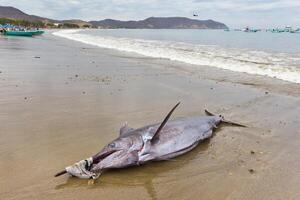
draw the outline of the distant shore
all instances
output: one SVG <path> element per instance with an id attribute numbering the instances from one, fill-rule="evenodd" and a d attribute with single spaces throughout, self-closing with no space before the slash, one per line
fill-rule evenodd
<path id="1" fill-rule="evenodd" d="M 175 199 L 251 199 L 299 199 L 300 170 L 299 142 L 300 136 L 300 85 L 265 77 L 227 71 L 211 67 L 202 66 L 194 70 L 186 64 L 100 48 L 53 36 L 50 31 L 43 36 L 34 38 L 10 37 L 0 36 L 0 88 L 1 92 L 0 109 L 1 128 L 0 141 L 0 186 L 0 196 L 4 199 L 97 199 Z M 66 176 L 54 179 L 53 175 L 64 167 L 74 162 L 92 155 L 117 136 L 120 126 L 127 121 L 130 126 L 137 128 L 150 123 L 159 122 L 174 104 L 179 101 L 183 102 L 172 117 L 204 115 L 204 109 L 224 115 L 226 119 L 246 124 L 249 128 L 242 128 L 226 126 L 220 128 L 212 139 L 206 142 L 188 154 L 171 161 L 155 163 L 135 168 L 107 172 L 92 186 L 85 180 L 80 180 Z"/>
<path id="2" fill-rule="evenodd" d="M 109 19 L 88 21 L 77 19 L 62 20 L 58 20 L 32 15 L 25 13 L 18 9 L 10 6 L 0 6 L 0 24 L 5 24 L 7 23 L 20 26 L 40 28 L 105 28 L 130 28 L 134 29 L 147 28 L 177 28 L 182 29 L 186 28 L 201 29 L 229 29 L 225 24 L 210 19 L 206 20 L 201 20 L 194 18 L 193 19 L 185 17 L 151 17 L 141 20 L 133 21 L 135 20 L 125 21 L 113 19 Z"/>

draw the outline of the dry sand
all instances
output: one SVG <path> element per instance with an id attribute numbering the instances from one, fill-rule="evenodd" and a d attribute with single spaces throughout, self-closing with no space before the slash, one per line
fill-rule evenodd
<path id="1" fill-rule="evenodd" d="M 37 38 L 0 37 L 0 199 L 65 199 L 198 199 L 213 200 L 236 199 L 270 199 L 296 200 L 300 199 L 300 85 L 263 77 L 254 76 L 206 67 L 195 67 L 190 65 L 98 48 L 59 38 L 47 34 Z M 178 101 L 183 102 L 172 117 L 203 115 L 205 107 L 213 112 L 222 114 L 228 119 L 247 124 L 250 128 L 242 128 L 226 126 L 220 127 L 212 139 L 202 144 L 190 153 L 170 161 L 154 163 L 140 167 L 111 171 L 104 174 L 92 186 L 88 181 L 64 176 L 55 179 L 53 175 L 68 165 L 92 155 L 117 136 L 119 128 L 126 120 L 130 126 L 137 127 L 161 121 L 170 108 Z"/>

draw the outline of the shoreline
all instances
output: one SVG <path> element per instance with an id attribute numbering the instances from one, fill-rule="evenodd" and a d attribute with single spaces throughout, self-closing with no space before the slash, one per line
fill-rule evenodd
<path id="1" fill-rule="evenodd" d="M 186 64 L 160 59 L 155 59 L 133 54 L 98 48 L 46 34 L 45 36 L 32 39 L 28 38 L 8 38 L 0 41 L 0 55 L 3 59 L 0 68 L 1 109 L 0 118 L 2 122 L 0 140 L 0 159 L 6 161 L 0 163 L 0 196 L 6 199 L 42 199 L 68 199 L 95 198 L 104 197 L 108 199 L 130 199 L 134 198 L 149 199 L 198 199 L 200 195 L 204 199 L 261 199 L 265 197 L 284 199 L 296 199 L 300 197 L 298 189 L 300 158 L 298 154 L 300 147 L 297 141 L 299 140 L 300 84 L 294 84 L 270 78 L 250 75 L 202 66 L 195 71 L 186 70 Z M 135 168 L 107 172 L 92 186 L 87 184 L 87 180 L 80 180 L 66 176 L 54 179 L 53 175 L 62 168 L 76 161 L 90 156 L 117 136 L 119 127 L 127 120 L 132 127 L 137 128 L 160 120 L 179 99 L 182 103 L 172 118 L 199 115 L 204 115 L 205 108 L 213 112 L 223 114 L 226 119 L 246 124 L 250 128 L 220 127 L 213 138 L 191 152 L 172 161 L 159 162 Z"/>
<path id="2" fill-rule="evenodd" d="M 83 30 L 65 30 L 54 32 L 53 35 L 101 48 L 116 50 L 123 52 L 131 53 L 155 59 L 166 59 L 175 62 L 184 63 L 196 67 L 201 66 L 209 66 L 215 68 L 236 72 L 269 77 L 293 83 L 300 83 L 300 73 L 297 69 L 297 65 L 290 62 L 287 60 L 297 60 L 298 58 L 295 53 L 288 54 L 280 52 L 266 51 L 262 49 L 251 49 L 233 46 L 226 48 L 221 45 L 216 44 L 212 44 L 185 43 L 185 41 L 180 41 L 153 39 L 143 39 L 142 35 L 137 35 L 137 38 L 133 38 L 120 36 L 116 37 L 114 32 L 110 33 L 114 36 L 91 34 L 84 34 Z"/>
<path id="3" fill-rule="evenodd" d="M 65 39 L 79 44 L 86 45 L 90 46 L 90 48 L 97 48 L 110 53 L 110 54 L 125 58 L 132 59 L 143 59 L 149 61 L 154 64 L 160 65 L 164 68 L 168 67 L 173 69 L 178 70 L 178 73 L 186 73 L 190 75 L 218 82 L 229 82 L 233 84 L 238 84 L 243 85 L 250 86 L 263 89 L 277 93 L 283 93 L 287 95 L 291 95 L 297 97 L 300 95 L 300 84 L 293 82 L 271 77 L 264 75 L 254 74 L 250 74 L 246 72 L 241 72 L 233 71 L 228 69 L 224 69 L 212 66 L 198 65 L 191 64 L 166 58 L 159 58 L 151 57 L 143 55 L 133 52 L 122 51 L 117 49 L 105 48 L 79 41 L 54 35 L 56 37 L 61 39 Z M 52 34 L 55 32 L 59 32 L 59 30 L 56 30 L 49 33 Z M 229 77 L 231 78 L 226 78 L 226 76 Z"/>

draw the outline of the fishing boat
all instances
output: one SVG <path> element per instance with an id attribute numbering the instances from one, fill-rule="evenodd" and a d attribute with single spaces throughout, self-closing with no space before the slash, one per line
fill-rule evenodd
<path id="1" fill-rule="evenodd" d="M 29 31 L 14 31 L 6 30 L 8 31 L 4 31 L 3 34 L 9 36 L 29 36 L 29 37 L 33 36 L 33 32 Z"/>
<path id="2" fill-rule="evenodd" d="M 247 27 L 242 30 L 245 32 L 253 32 L 255 33 L 262 30 L 260 29 L 252 29 L 248 27 Z"/>
<path id="3" fill-rule="evenodd" d="M 290 33 L 300 33 L 300 28 L 295 30 L 290 31 Z"/>
<path id="4" fill-rule="evenodd" d="M 294 29 L 290 26 L 286 26 L 284 29 L 284 32 L 292 32 L 293 30 Z"/>
<path id="5" fill-rule="evenodd" d="M 37 29 L 27 29 L 23 27 L 19 26 L 15 26 L 10 24 L 6 24 L 4 25 L 0 25 L 0 33 L 4 35 L 11 36 L 24 36 L 31 37 L 36 35 L 40 35 L 44 33 L 44 31 Z"/>
<path id="6" fill-rule="evenodd" d="M 37 31 L 33 31 L 33 35 L 40 35 L 44 33 L 44 31 L 40 30 L 35 30 Z"/>
<path id="7" fill-rule="evenodd" d="M 37 30 L 33 31 L 28 31 L 24 30 L 26 31 L 12 30 L 7 30 L 3 32 L 4 35 L 11 36 L 24 36 L 31 37 L 35 35 L 40 35 L 44 33 L 44 31 Z"/>

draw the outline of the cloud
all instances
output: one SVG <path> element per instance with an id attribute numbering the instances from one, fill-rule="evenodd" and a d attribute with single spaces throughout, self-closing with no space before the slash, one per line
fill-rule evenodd
<path id="1" fill-rule="evenodd" d="M 133 20 L 146 18 L 152 16 L 179 16 L 192 17 L 192 13 L 197 13 L 200 19 L 214 19 L 225 23 L 232 27 L 247 26 L 281 26 L 292 23 L 291 25 L 300 26 L 300 19 L 299 15 L 300 1 L 296 0 L 83 0 L 29 0 L 20 0 L 16 1 L 8 0 L 0 0 L 0 5 L 7 5 L 16 7 L 30 14 L 38 15 L 50 18 L 59 19 L 73 19 L 98 20 L 106 18 L 110 18 L 128 20 L 133 19 Z"/>

